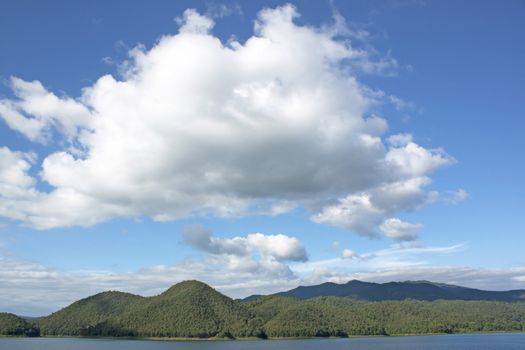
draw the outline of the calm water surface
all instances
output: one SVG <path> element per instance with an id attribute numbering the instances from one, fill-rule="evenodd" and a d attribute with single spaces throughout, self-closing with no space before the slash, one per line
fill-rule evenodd
<path id="1" fill-rule="evenodd" d="M 439 349 L 454 350 L 525 350 L 525 333 L 515 333 L 513 334 L 490 334 L 395 337 L 335 339 L 285 340 L 257 341 L 221 341 L 217 342 L 209 341 L 177 342 L 128 340 L 76 339 L 29 338 L 13 339 L 0 339 L 0 349 L 4 350 L 172 350 L 284 350 L 383 350 L 435 350 Z"/>

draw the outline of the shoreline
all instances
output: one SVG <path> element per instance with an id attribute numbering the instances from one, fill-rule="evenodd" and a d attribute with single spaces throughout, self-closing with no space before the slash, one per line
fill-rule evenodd
<path id="1" fill-rule="evenodd" d="M 291 340 L 321 340 L 352 339 L 375 338 L 401 337 L 434 336 L 474 335 L 493 334 L 516 334 L 520 333 L 525 334 L 525 330 L 518 331 L 494 331 L 472 332 L 444 333 L 432 333 L 410 334 L 378 335 L 351 335 L 347 337 L 271 337 L 265 339 L 256 337 L 240 337 L 232 339 L 230 338 L 218 338 L 214 337 L 210 338 L 173 337 L 113 337 L 109 336 L 105 337 L 73 336 L 46 336 L 30 337 L 18 336 L 0 335 L 0 339 L 90 339 L 95 340 L 99 339 L 106 340 L 123 340 L 146 341 L 184 342 L 209 342 L 240 341 L 268 341 Z"/>

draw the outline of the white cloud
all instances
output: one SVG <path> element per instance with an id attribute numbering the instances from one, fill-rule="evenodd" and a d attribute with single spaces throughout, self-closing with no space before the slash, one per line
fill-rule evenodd
<path id="1" fill-rule="evenodd" d="M 381 140 L 388 127 L 386 120 L 372 115 L 372 106 L 378 102 L 373 90 L 358 82 L 354 72 L 366 70 L 363 65 L 384 65 L 373 60 L 375 53 L 354 48 L 344 37 L 344 20 L 319 28 L 294 24 L 299 14 L 292 5 L 261 10 L 254 26 L 255 34 L 243 43 L 233 42 L 225 45 L 210 33 L 214 24 L 213 20 L 191 9 L 184 11 L 179 34 L 163 36 L 150 50 L 140 46 L 130 51 L 131 60 L 122 67 L 124 79 L 120 81 L 109 75 L 101 76 L 94 85 L 83 88 L 80 98 L 58 97 L 36 81 L 28 82 L 15 78 L 12 85 L 17 99 L 3 99 L 0 104 L 0 114 L 10 127 L 37 141 L 51 140 L 48 131 L 53 127 L 65 136 L 68 145 L 55 144 L 61 150 L 43 157 L 38 177 L 52 190 L 40 193 L 35 186 L 26 189 L 32 199 L 25 201 L 5 194 L 3 215 L 39 229 L 92 224 L 118 217 L 148 216 L 160 221 L 203 215 L 230 217 L 254 214 L 278 215 L 299 206 L 311 208 L 314 221 L 343 226 L 364 235 L 377 234 L 378 226 L 393 213 L 414 209 L 427 202 L 432 193 L 425 192 L 424 187 L 430 184 L 429 173 L 451 163 L 453 159 L 440 150 L 425 149 L 412 141 L 387 145 Z"/>
<path id="2" fill-rule="evenodd" d="M 380 211 L 371 202 L 369 194 L 364 193 L 360 195 L 353 195 L 340 199 L 338 204 L 326 206 L 319 213 L 312 217 L 312 221 L 322 224 L 328 224 L 345 228 L 361 233 L 364 235 L 375 236 L 374 230 L 377 225 L 378 218 L 382 216 Z"/>
<path id="3" fill-rule="evenodd" d="M 313 216 L 312 220 L 318 223 L 333 225 L 349 229 L 366 236 L 378 237 L 381 229 L 379 226 L 391 215 L 397 212 L 414 210 L 436 199 L 437 193 L 433 192 L 425 192 L 423 188 L 431 183 L 429 177 L 416 177 L 405 181 L 391 183 L 339 199 L 336 203 L 325 206 L 321 211 Z"/>
<path id="4" fill-rule="evenodd" d="M 422 176 L 431 172 L 443 166 L 453 164 L 455 160 L 439 149 L 429 150 L 422 147 L 413 142 L 409 142 L 403 147 L 394 147 L 387 152 L 385 159 L 393 171 L 396 171 L 405 176 Z"/>
<path id="5" fill-rule="evenodd" d="M 31 201 L 38 197 L 38 192 L 34 190 L 35 180 L 27 174 L 36 159 L 35 153 L 14 152 L 5 147 L 0 147 L 0 216 L 8 217 L 16 219 L 23 220 L 24 216 L 19 212 L 18 205 L 29 205 Z"/>
<path id="6" fill-rule="evenodd" d="M 176 17 L 175 21 L 180 25 L 179 31 L 182 33 L 208 34 L 214 26 L 214 22 L 211 18 L 201 15 L 194 9 L 188 9 L 184 11 L 183 18 Z"/>
<path id="7" fill-rule="evenodd" d="M 417 232 L 424 226 L 420 224 L 414 224 L 402 221 L 397 218 L 389 218 L 380 225 L 380 229 L 385 236 L 401 241 L 409 241 L 417 239 Z"/>
<path id="8" fill-rule="evenodd" d="M 345 259 L 350 259 L 359 258 L 359 254 L 349 249 L 344 249 L 342 253 L 342 257 Z"/>
<path id="9" fill-rule="evenodd" d="M 213 254 L 248 255 L 248 248 L 245 238 L 238 237 L 232 238 L 216 238 L 212 236 L 212 232 L 199 225 L 191 225 L 183 228 L 183 238 L 186 243 L 193 247 L 207 252 Z"/>
<path id="10" fill-rule="evenodd" d="M 253 233 L 249 234 L 245 237 L 221 238 L 212 237 L 212 232 L 199 225 L 186 226 L 183 230 L 183 237 L 185 242 L 193 247 L 210 253 L 219 255 L 223 254 L 239 256 L 246 256 L 251 252 L 255 252 L 260 255 L 263 261 L 269 264 L 272 260 L 279 261 L 307 261 L 307 254 L 305 248 L 297 238 L 281 234 L 273 235 L 267 235 L 260 233 Z"/>
<path id="11" fill-rule="evenodd" d="M 395 147 L 402 147 L 407 145 L 413 141 L 413 136 L 410 134 L 403 133 L 405 134 L 396 134 L 391 136 L 387 138 L 388 143 Z"/>
<path id="12" fill-rule="evenodd" d="M 4 99 L 0 101 L 0 118 L 3 118 L 9 127 L 21 133 L 32 141 L 43 142 L 49 141 L 51 129 L 55 128 L 69 139 L 75 138 L 80 128 L 89 128 L 91 121 L 91 115 L 87 107 L 80 102 L 67 97 L 63 98 L 59 97 L 45 89 L 41 83 L 37 81 L 28 82 L 12 76 L 11 81 L 11 87 L 16 99 L 12 100 Z"/>
<path id="13" fill-rule="evenodd" d="M 307 254 L 305 249 L 301 243 L 297 238 L 287 236 L 282 234 L 272 235 L 266 235 L 259 233 L 248 234 L 246 238 L 248 246 L 260 252 L 264 256 L 270 256 L 278 260 L 303 261 L 307 261 Z"/>
<path id="14" fill-rule="evenodd" d="M 32 153 L 14 152 L 5 147 L 0 147 L 0 196 L 9 197 L 17 197 L 26 194 L 28 189 L 32 188 L 34 184 L 34 179 L 27 174 L 32 165 L 35 161 L 36 156 Z"/>

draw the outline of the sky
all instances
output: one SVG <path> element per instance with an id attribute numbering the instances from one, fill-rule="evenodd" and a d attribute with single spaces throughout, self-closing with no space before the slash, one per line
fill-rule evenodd
<path id="1" fill-rule="evenodd" d="M 525 288 L 525 236 L 522 213 L 525 203 L 525 107 L 525 40 L 525 1 L 376 1 L 157 1 L 153 4 L 136 1 L 5 1 L 0 3 L 0 310 L 30 316 L 46 315 L 78 299 L 109 289 L 153 296 L 181 280 L 198 279 L 234 298 L 270 293 L 326 282 L 427 280 L 493 290 Z"/>

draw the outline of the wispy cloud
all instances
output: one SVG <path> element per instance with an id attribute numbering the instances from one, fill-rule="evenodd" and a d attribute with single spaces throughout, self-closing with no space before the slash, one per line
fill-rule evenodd
<path id="1" fill-rule="evenodd" d="M 341 258 L 337 258 L 308 262 L 298 265 L 293 266 L 294 271 L 306 274 L 310 273 L 319 268 L 329 269 L 332 271 L 345 272 L 349 272 L 383 270 L 391 268 L 408 267 L 427 264 L 420 257 L 426 255 L 449 254 L 460 252 L 466 249 L 466 244 L 460 244 L 442 247 L 431 247 L 419 246 L 416 244 L 397 244 L 388 248 L 375 251 L 361 253 L 353 252 L 356 259 L 350 263 L 344 259 L 344 253 Z"/>
<path id="2" fill-rule="evenodd" d="M 213 2 L 207 4 L 206 15 L 213 18 L 222 18 L 234 15 L 242 15 L 243 13 L 242 8 L 239 3 L 229 3 L 231 4 L 217 3 Z"/>

